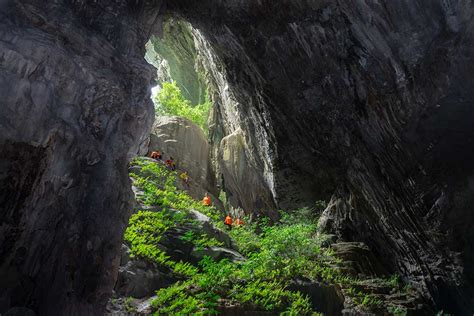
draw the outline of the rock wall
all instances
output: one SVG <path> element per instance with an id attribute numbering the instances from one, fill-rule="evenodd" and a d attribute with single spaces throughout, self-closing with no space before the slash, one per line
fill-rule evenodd
<path id="1" fill-rule="evenodd" d="M 196 63 L 197 54 L 192 28 L 187 22 L 178 19 L 170 18 L 163 23 L 162 31 L 151 38 L 149 43 L 150 59 L 151 63 L 158 69 L 158 82 L 175 80 L 177 84 L 186 99 L 191 101 L 192 105 L 201 104 L 205 102 L 206 86 L 197 66 Z M 163 76 L 159 76 L 165 73 L 162 69 L 166 67 L 170 75 Z M 163 67 L 165 63 L 167 66 Z"/>
<path id="2" fill-rule="evenodd" d="M 232 124 L 236 122 L 246 136 L 249 151 L 261 170 L 268 170 L 271 175 L 266 182 L 280 208 L 293 208 L 299 205 L 310 205 L 319 199 L 333 200 L 325 213 L 325 229 L 346 240 L 366 242 L 392 273 L 397 272 L 409 278 L 418 289 L 440 309 L 457 314 L 470 314 L 474 308 L 472 285 L 473 278 L 472 225 L 472 200 L 473 114 L 469 110 L 474 100 L 472 81 L 474 32 L 472 15 L 474 10 L 470 0 L 324 1 L 199 1 L 184 0 L 169 3 L 168 10 L 191 22 L 203 37 L 202 53 L 211 57 L 208 69 L 220 75 L 218 98 L 225 100 L 216 111 L 224 136 L 233 133 Z"/>
<path id="3" fill-rule="evenodd" d="M 12 306 L 25 306 L 40 315 L 101 315 L 115 282 L 123 233 L 131 208 L 132 194 L 127 174 L 127 163 L 149 131 L 153 117 L 153 107 L 149 98 L 154 71 L 144 60 L 144 46 L 159 14 L 160 0 L 146 5 L 129 1 L 114 1 L 113 6 L 91 1 L 25 1 L 0 1 L 0 140 L 0 313 L 4 314 Z"/>

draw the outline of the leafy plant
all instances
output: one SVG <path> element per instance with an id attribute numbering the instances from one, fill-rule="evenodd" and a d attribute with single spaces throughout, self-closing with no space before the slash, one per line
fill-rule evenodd
<path id="1" fill-rule="evenodd" d="M 256 311 L 271 311 L 285 315 L 307 315 L 314 314 L 308 297 L 296 291 L 290 291 L 286 286 L 294 279 L 303 278 L 331 284 L 339 284 L 360 310 L 373 311 L 387 311 L 396 315 L 403 315 L 403 306 L 384 305 L 380 297 L 364 289 L 363 282 L 343 273 L 337 266 L 341 262 L 326 245 L 326 236 L 317 231 L 317 215 L 324 203 L 320 203 L 314 208 L 305 208 L 282 214 L 281 221 L 270 225 L 269 219 L 264 217 L 250 222 L 250 218 L 244 218 L 245 225 L 233 229 L 228 232 L 240 252 L 248 258 L 243 262 L 232 262 L 228 260 L 215 261 L 205 256 L 196 267 L 188 262 L 175 262 L 160 248 L 159 243 L 163 235 L 170 229 L 179 225 L 193 226 L 194 222 L 189 215 L 189 210 L 195 209 L 209 216 L 215 226 L 223 228 L 219 212 L 214 207 L 207 207 L 176 188 L 177 173 L 168 170 L 161 164 L 142 159 L 137 159 L 131 164 L 137 168 L 131 176 L 135 185 L 143 191 L 141 202 L 148 206 L 160 206 L 160 212 L 140 211 L 132 216 L 124 238 L 129 244 L 133 255 L 143 257 L 168 268 L 181 277 L 181 281 L 157 291 L 157 298 L 153 302 L 153 307 L 158 315 L 214 315 L 223 301 L 244 305 Z M 215 246 L 222 246 L 221 242 L 192 228 L 180 238 L 200 249 Z M 389 278 L 369 280 L 372 284 L 392 288 L 392 291 L 405 291 L 399 275 L 394 275 Z"/>
<path id="2" fill-rule="evenodd" d="M 127 297 L 124 302 L 124 306 L 127 313 L 134 313 L 136 312 L 136 308 L 133 304 L 133 298 L 131 297 Z"/>

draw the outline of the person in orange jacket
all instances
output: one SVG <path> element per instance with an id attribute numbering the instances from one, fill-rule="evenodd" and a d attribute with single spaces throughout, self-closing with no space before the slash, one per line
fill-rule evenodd
<path id="1" fill-rule="evenodd" d="M 211 206 L 212 204 L 211 199 L 209 195 L 210 194 L 206 192 L 205 197 L 204 197 L 202 202 L 204 206 Z"/>
<path id="2" fill-rule="evenodd" d="M 224 223 L 230 231 L 232 229 L 232 225 L 233 221 L 232 217 L 229 215 L 231 214 L 227 214 L 226 219 L 225 217 Z"/>
<path id="3" fill-rule="evenodd" d="M 240 218 L 237 218 L 235 221 L 235 226 L 240 226 L 244 225 L 243 219 L 242 221 Z"/>

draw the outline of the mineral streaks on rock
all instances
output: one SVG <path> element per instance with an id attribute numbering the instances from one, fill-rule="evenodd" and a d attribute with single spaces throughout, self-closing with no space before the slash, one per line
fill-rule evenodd
<path id="1" fill-rule="evenodd" d="M 333 224 L 327 227 L 343 239 L 366 242 L 390 270 L 399 272 L 410 278 L 429 300 L 433 300 L 441 308 L 456 314 L 470 314 L 474 308 L 472 285 L 474 260 L 471 229 L 474 219 L 469 206 L 474 189 L 471 184 L 474 134 L 472 127 L 474 116 L 470 110 L 474 99 L 472 82 L 474 47 L 473 7 L 470 1 L 397 0 L 393 1 L 282 1 L 277 3 L 264 1 L 183 1 L 170 2 L 168 9 L 189 21 L 201 33 L 212 56 L 209 68 L 224 75 L 225 88 L 218 93 L 231 107 L 222 102 L 215 117 L 224 130 L 237 120 L 237 127 L 223 135 L 229 135 L 241 128 L 246 137 L 249 152 L 270 168 L 274 180 L 270 187 L 280 208 L 287 208 L 310 204 L 319 199 L 334 200 L 326 214 Z M 232 115 L 238 119 L 225 120 Z"/>

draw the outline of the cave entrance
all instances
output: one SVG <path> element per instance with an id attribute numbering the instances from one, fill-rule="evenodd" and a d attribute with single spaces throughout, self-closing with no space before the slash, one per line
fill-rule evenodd
<path id="1" fill-rule="evenodd" d="M 157 69 L 157 85 L 152 88 L 151 96 L 155 109 L 155 120 L 150 137 L 147 156 L 156 151 L 161 153 L 163 161 L 173 160 L 179 173 L 186 173 L 189 177 L 189 182 L 185 187 L 190 195 L 196 199 L 202 199 L 207 192 L 215 200 L 220 209 L 224 209 L 221 200 L 225 200 L 218 171 L 215 146 L 220 140 L 215 137 L 215 119 L 218 106 L 211 97 L 211 92 L 206 65 L 208 62 L 201 46 L 204 39 L 200 32 L 187 22 L 173 17 L 169 17 L 163 22 L 160 36 L 153 35 L 146 45 L 146 52 L 145 59 Z"/>
<path id="2" fill-rule="evenodd" d="M 211 221 L 223 221 L 226 198 L 218 177 L 218 169 L 214 153 L 211 128 L 214 117 L 215 107 L 210 95 L 202 53 L 197 46 L 201 34 L 188 23 L 174 18 L 168 18 L 163 24 L 163 33 L 159 36 L 152 36 L 146 45 L 146 61 L 157 69 L 157 85 L 152 87 L 151 96 L 155 110 L 155 121 L 152 128 L 147 149 L 131 162 L 129 170 L 136 201 L 129 224 L 124 234 L 120 267 L 113 298 L 109 302 L 108 307 L 109 311 L 123 312 L 132 311 L 144 312 L 140 308 L 148 306 L 157 290 L 168 287 L 178 280 L 174 278 L 181 272 L 194 269 L 190 263 L 195 265 L 200 258 L 189 239 L 208 234 L 205 238 L 206 242 L 210 240 L 218 242 L 220 246 L 231 248 L 230 241 L 208 230 L 212 225 Z M 205 207 L 200 200 L 207 194 L 211 197 L 212 207 Z M 172 160 L 175 168 L 167 164 Z M 194 221 L 202 222 L 197 227 Z M 138 252 L 142 255 L 134 257 Z"/>

